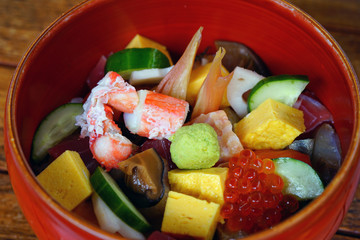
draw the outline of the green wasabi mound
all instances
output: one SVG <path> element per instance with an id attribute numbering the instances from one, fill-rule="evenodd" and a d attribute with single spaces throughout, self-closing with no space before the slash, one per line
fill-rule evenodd
<path id="1" fill-rule="evenodd" d="M 172 160 L 180 169 L 198 169 L 209 168 L 215 165 L 215 163 L 219 160 L 220 154 L 220 148 L 215 130 L 208 124 L 204 123 L 198 123 L 187 126 L 184 126 L 179 129 L 175 133 L 170 139 L 171 142 L 170 149 Z"/>

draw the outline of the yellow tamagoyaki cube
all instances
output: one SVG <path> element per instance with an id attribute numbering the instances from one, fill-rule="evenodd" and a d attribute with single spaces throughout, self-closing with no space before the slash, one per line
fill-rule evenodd
<path id="1" fill-rule="evenodd" d="M 172 191 L 170 191 L 168 197 L 165 209 L 161 230 L 162 232 L 194 237 L 194 238 L 208 240 L 213 239 L 217 224 L 220 219 L 220 206 L 219 204 L 198 199 L 194 197 L 184 194 Z"/>
<path id="2" fill-rule="evenodd" d="M 167 56 L 168 60 L 169 58 L 170 65 L 173 65 L 173 63 L 170 55 L 166 47 L 163 45 L 157 42 L 145 37 L 138 34 L 135 35 L 135 36 L 128 44 L 125 48 L 153 48 L 157 49 Z"/>
<path id="3" fill-rule="evenodd" d="M 169 183 L 172 190 L 178 192 L 193 196 L 200 199 L 209 201 L 217 203 L 221 205 L 224 203 L 224 197 L 223 197 L 225 186 L 225 182 L 228 172 L 228 168 L 221 168 L 215 167 L 213 168 L 204 169 L 196 170 L 185 170 L 177 169 L 169 171 L 168 174 Z"/>
<path id="4" fill-rule="evenodd" d="M 235 132 L 239 138 L 244 147 L 252 149 L 282 149 L 289 145 L 298 136 L 305 131 L 303 112 L 280 102 L 271 99 L 267 99 L 254 110 L 252 111 L 235 125 Z"/>
<path id="5" fill-rule="evenodd" d="M 92 194 L 92 189 L 89 178 L 90 174 L 80 156 L 77 152 L 67 150 L 56 159 L 37 176 L 37 179 L 46 192 L 56 200 L 61 205 L 68 210 L 72 210 L 83 201 Z"/>

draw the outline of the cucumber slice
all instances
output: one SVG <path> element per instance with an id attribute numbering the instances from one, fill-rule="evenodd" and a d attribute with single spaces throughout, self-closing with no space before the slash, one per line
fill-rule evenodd
<path id="1" fill-rule="evenodd" d="M 38 164 L 45 158 L 48 153 L 49 149 L 57 144 L 66 137 L 70 135 L 79 127 L 75 125 L 75 117 L 83 113 L 83 108 L 81 103 L 68 103 L 63 105 L 62 105 L 54 110 L 43 119 L 39 125 L 36 131 L 33 139 L 32 146 L 31 158 L 33 162 Z"/>
<path id="2" fill-rule="evenodd" d="M 258 82 L 252 89 L 249 95 L 248 100 L 248 110 L 249 112 L 253 110 L 263 102 L 269 98 L 283 103 L 292 107 L 298 98 L 301 93 L 305 88 L 309 82 L 308 77 L 303 75 L 279 75 L 265 78 Z"/>
<path id="3" fill-rule="evenodd" d="M 90 181 L 95 191 L 114 213 L 118 217 L 125 223 L 141 233 L 145 233 L 151 230 L 151 226 L 147 221 L 134 206 L 129 200 L 109 174 L 100 167 L 97 168 L 90 178 Z"/>
<path id="4" fill-rule="evenodd" d="M 129 48 L 115 53 L 110 56 L 107 61 L 105 68 L 105 72 L 114 71 L 120 74 L 124 79 L 128 80 L 132 72 L 139 70 L 155 68 L 165 68 L 170 66 L 170 62 L 166 55 L 157 49 L 153 48 Z"/>
<path id="5" fill-rule="evenodd" d="M 275 173 L 282 177 L 284 184 L 283 194 L 291 194 L 295 196 L 300 200 L 306 200 L 315 198 L 319 196 L 324 190 L 323 184 L 315 170 L 307 164 L 299 160 L 294 159 L 285 157 L 286 158 L 278 158 L 273 160 L 275 167 Z"/>

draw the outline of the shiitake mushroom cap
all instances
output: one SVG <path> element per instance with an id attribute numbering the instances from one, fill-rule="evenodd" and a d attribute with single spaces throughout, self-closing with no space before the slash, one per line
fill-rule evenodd
<path id="1" fill-rule="evenodd" d="M 217 40 L 214 42 L 217 49 L 221 47 L 225 48 L 226 53 L 222 61 L 223 66 L 229 71 L 233 71 L 233 69 L 237 66 L 252 70 L 265 77 L 270 76 L 271 74 L 267 66 L 264 62 L 251 48 L 244 44 L 239 42 L 228 41 L 222 40 Z"/>
<path id="2" fill-rule="evenodd" d="M 130 158 L 119 163 L 118 168 L 123 173 L 119 175 L 122 180 L 118 181 L 119 185 L 123 188 L 131 202 L 138 208 L 147 208 L 156 205 L 164 196 L 166 186 L 164 182 L 166 163 L 153 147 L 130 157 Z"/>

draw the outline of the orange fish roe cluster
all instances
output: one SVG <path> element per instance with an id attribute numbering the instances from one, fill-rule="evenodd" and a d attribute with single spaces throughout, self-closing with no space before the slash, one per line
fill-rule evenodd
<path id="1" fill-rule="evenodd" d="M 291 195 L 283 195 L 282 191 L 284 184 L 281 177 L 274 173 L 275 169 L 274 162 L 270 159 L 263 159 L 257 158 L 254 152 L 248 149 L 243 149 L 239 155 L 230 159 L 229 164 L 229 170 L 225 184 L 224 198 L 225 202 L 221 210 L 221 215 L 226 221 L 227 228 L 231 231 L 243 231 L 247 233 L 253 233 L 273 226 L 296 211 L 299 206 L 297 199 Z"/>

